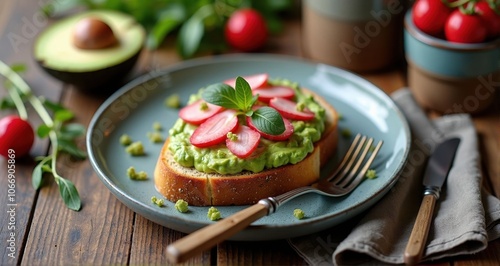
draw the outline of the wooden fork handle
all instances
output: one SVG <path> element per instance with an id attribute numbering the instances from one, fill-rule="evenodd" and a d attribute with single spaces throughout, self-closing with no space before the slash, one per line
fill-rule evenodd
<path id="1" fill-rule="evenodd" d="M 418 263 L 421 259 L 425 249 L 429 230 L 432 220 L 436 198 L 434 195 L 425 195 L 423 199 L 413 228 L 404 254 L 404 260 L 407 265 L 414 265 Z"/>
<path id="2" fill-rule="evenodd" d="M 167 246 L 167 259 L 173 263 L 180 263 L 205 250 L 210 248 L 226 239 L 245 228 L 253 222 L 268 214 L 268 207 L 263 204 L 257 203 L 224 219 L 198 230 L 186 236 Z"/>

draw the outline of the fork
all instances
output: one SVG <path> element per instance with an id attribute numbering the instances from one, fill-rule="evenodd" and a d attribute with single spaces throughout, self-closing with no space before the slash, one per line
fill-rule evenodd
<path id="1" fill-rule="evenodd" d="M 263 217 L 273 213 L 283 204 L 301 195 L 312 192 L 331 197 L 341 197 L 353 191 L 363 180 L 368 170 L 384 142 L 379 141 L 373 149 L 372 145 L 374 140 L 358 133 L 354 139 L 350 147 L 334 172 L 330 175 L 309 186 L 300 187 L 280 195 L 273 197 L 262 199 L 257 203 L 226 218 L 218 222 L 202 228 L 167 246 L 167 259 L 173 263 L 180 263 L 228 238 L 245 228 L 253 222 Z M 367 158 L 368 154 L 371 149 L 371 155 Z"/>

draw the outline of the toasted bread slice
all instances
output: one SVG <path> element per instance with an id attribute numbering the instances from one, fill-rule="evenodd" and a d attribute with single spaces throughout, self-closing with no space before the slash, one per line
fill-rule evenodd
<path id="1" fill-rule="evenodd" d="M 326 109 L 326 125 L 321 139 L 315 143 L 315 149 L 303 160 L 295 164 L 290 164 L 256 173 L 246 171 L 239 174 L 227 175 L 201 172 L 193 168 L 184 167 L 176 162 L 168 148 L 169 138 L 165 143 L 160 154 L 154 173 L 154 177 L 156 189 L 167 199 L 174 202 L 180 199 L 187 201 L 190 205 L 199 206 L 224 205 L 243 205 L 256 203 L 260 199 L 278 195 L 296 188 L 314 183 L 320 176 L 320 168 L 326 164 L 336 149 L 338 141 L 338 115 L 335 109 L 323 99 L 312 92 L 306 91 L 314 95 L 315 99 Z"/>

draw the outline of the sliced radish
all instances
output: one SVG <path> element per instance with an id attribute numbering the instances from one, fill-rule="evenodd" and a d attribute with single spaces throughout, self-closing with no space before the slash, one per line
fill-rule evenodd
<path id="1" fill-rule="evenodd" d="M 316 116 L 313 112 L 306 108 L 303 109 L 305 110 L 299 111 L 297 108 L 297 103 L 293 101 L 287 99 L 281 98 L 274 98 L 269 101 L 269 105 L 274 108 L 279 112 L 280 112 L 283 117 L 290 119 L 297 120 L 301 120 L 305 121 L 313 119 Z"/>
<path id="2" fill-rule="evenodd" d="M 293 89 L 289 87 L 281 86 L 274 86 L 270 87 L 264 87 L 256 89 L 252 91 L 253 95 L 257 95 L 258 93 L 258 100 L 264 102 L 268 102 L 272 99 L 276 97 L 284 98 L 287 99 L 291 99 L 294 97 L 295 93 Z"/>
<path id="3" fill-rule="evenodd" d="M 251 155 L 258 145 L 260 138 L 260 134 L 256 131 L 244 125 L 241 125 L 232 133 L 235 134 L 235 139 L 229 138 L 226 139 L 226 145 L 231 152 L 235 155 L 240 158 L 245 158 Z"/>
<path id="4" fill-rule="evenodd" d="M 187 122 L 195 125 L 199 125 L 205 121 L 209 118 L 223 110 L 223 107 L 211 104 L 204 101 L 205 100 L 199 100 L 188 105 L 182 108 L 179 112 L 180 118 Z M 205 105 L 204 107 L 201 105 Z"/>
<path id="5" fill-rule="evenodd" d="M 268 76 L 269 77 L 267 73 L 262 73 L 264 74 L 258 74 L 254 75 L 244 76 L 242 77 L 249 83 L 251 90 L 256 89 L 264 86 L 267 85 L 268 80 Z M 236 78 L 232 79 L 229 79 L 224 81 L 224 83 L 234 88 L 235 88 L 236 84 Z"/>
<path id="6" fill-rule="evenodd" d="M 223 142 L 227 137 L 227 133 L 234 130 L 238 125 L 238 119 L 235 110 L 226 110 L 211 117 L 204 122 L 197 128 L 195 130 L 191 136 L 190 139 L 191 144 L 195 146 L 200 148 L 207 147 Z"/>
<path id="7" fill-rule="evenodd" d="M 249 127 L 255 130 L 260 133 L 261 136 L 267 139 L 276 141 L 280 141 L 288 139 L 293 133 L 294 132 L 294 128 L 292 124 L 288 119 L 284 118 L 283 117 L 283 121 L 285 126 L 285 131 L 282 133 L 278 135 L 274 135 L 268 134 L 259 130 L 252 122 L 250 117 L 247 117 L 247 123 Z"/>

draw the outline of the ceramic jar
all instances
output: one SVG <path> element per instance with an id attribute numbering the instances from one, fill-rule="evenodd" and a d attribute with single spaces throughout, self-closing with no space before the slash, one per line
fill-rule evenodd
<path id="1" fill-rule="evenodd" d="M 405 17 L 404 46 L 406 59 L 408 64 L 408 85 L 418 103 L 427 108 L 443 113 L 478 113 L 487 108 L 494 100 L 494 95 L 500 86 L 500 40 L 482 43 L 470 44 L 453 43 L 448 41 L 430 36 L 422 32 L 415 26 L 411 17 L 411 11 L 408 11 Z"/>
<path id="2" fill-rule="evenodd" d="M 407 1 L 401 0 L 303 0 L 303 14 L 302 23 L 304 52 L 306 56 L 316 61 L 358 72 L 362 72 L 378 70 L 388 67 L 402 57 L 402 42 L 403 18 L 406 11 Z"/>

